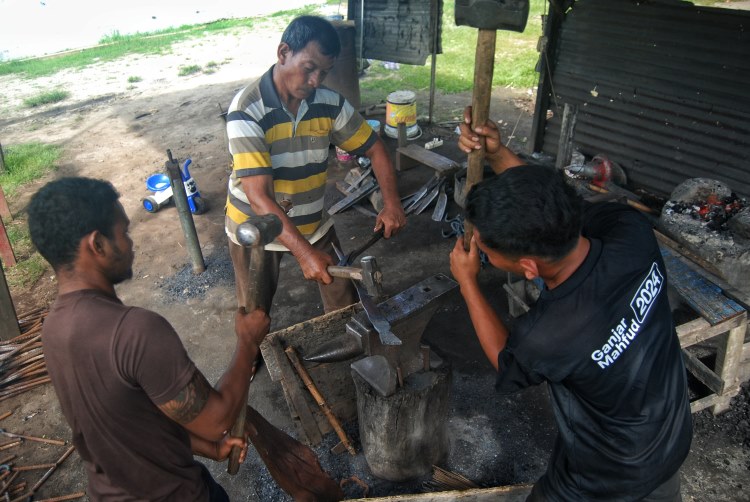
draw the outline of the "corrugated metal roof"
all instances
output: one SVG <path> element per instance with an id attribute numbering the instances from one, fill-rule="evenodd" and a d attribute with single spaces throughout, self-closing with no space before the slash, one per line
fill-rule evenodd
<path id="1" fill-rule="evenodd" d="M 553 79 L 554 98 L 549 105 L 555 116 L 547 122 L 543 144 L 544 152 L 555 155 L 558 148 L 563 104 L 570 103 L 579 107 L 573 145 L 587 155 L 605 154 L 624 168 L 632 185 L 668 196 L 674 187 L 689 177 L 707 177 L 723 181 L 741 196 L 750 197 L 750 12 L 697 7 L 685 2 L 659 2 L 641 3 L 619 0 L 578 0 L 562 22 Z"/>

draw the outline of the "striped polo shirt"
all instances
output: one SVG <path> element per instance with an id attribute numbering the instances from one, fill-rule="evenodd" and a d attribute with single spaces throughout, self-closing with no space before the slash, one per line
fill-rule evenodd
<path id="1" fill-rule="evenodd" d="M 276 202 L 285 208 L 292 206 L 286 213 L 303 236 L 313 243 L 325 234 L 333 224 L 324 208 L 329 148 L 333 144 L 351 153 L 362 155 L 375 143 L 377 136 L 356 110 L 338 93 L 323 87 L 316 89 L 313 94 L 301 103 L 296 117 L 284 107 L 274 86 L 271 67 L 259 80 L 241 90 L 234 98 L 228 110 L 226 120 L 229 150 L 233 158 L 233 170 L 228 183 L 228 194 L 226 206 L 225 230 L 230 239 L 236 243 L 235 231 L 238 225 L 254 213 L 242 188 L 240 178 L 247 176 L 272 175 Z M 277 240 L 265 247 L 270 251 L 286 251 L 285 247 Z"/>

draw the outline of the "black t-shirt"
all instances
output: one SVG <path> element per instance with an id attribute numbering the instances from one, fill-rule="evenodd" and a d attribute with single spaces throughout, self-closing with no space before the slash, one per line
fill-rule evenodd
<path id="1" fill-rule="evenodd" d="M 592 244 L 585 260 L 570 278 L 553 290 L 544 289 L 533 309 L 520 318 L 512 330 L 506 348 L 499 355 L 498 392 L 507 393 L 547 381 L 559 432 L 546 475 L 538 482 L 549 500 L 635 500 L 647 495 L 676 472 L 689 452 L 692 430 L 685 371 L 667 297 L 667 278 L 658 245 L 649 222 L 635 210 L 621 204 L 602 203 L 585 205 L 583 234 Z"/>
<path id="2" fill-rule="evenodd" d="M 201 473 L 201 466 L 193 458 L 188 431 L 167 417 L 157 406 L 174 398 L 188 383 L 196 370 L 175 331 L 163 317 L 144 309 L 125 306 L 117 299 L 94 290 L 82 290 L 59 296 L 44 324 L 42 338 L 47 367 L 64 414 L 72 430 L 73 442 L 83 461 L 88 475 L 88 495 L 93 500 L 199 501 L 208 499 L 208 490 Z"/>

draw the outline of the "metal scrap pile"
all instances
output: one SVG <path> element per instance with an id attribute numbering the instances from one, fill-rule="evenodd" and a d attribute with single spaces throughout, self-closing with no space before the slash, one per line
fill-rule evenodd
<path id="1" fill-rule="evenodd" d="M 705 200 L 699 201 L 686 202 L 670 200 L 665 205 L 664 210 L 666 214 L 674 213 L 688 215 L 696 220 L 700 220 L 706 223 L 706 229 L 719 232 L 728 230 L 727 224 L 729 220 L 747 205 L 746 201 L 740 198 L 732 192 L 731 195 L 726 197 L 720 197 L 714 194 L 709 195 Z"/>

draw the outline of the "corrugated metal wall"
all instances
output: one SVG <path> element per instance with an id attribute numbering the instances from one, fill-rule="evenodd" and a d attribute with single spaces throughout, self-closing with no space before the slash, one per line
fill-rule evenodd
<path id="1" fill-rule="evenodd" d="M 708 177 L 726 182 L 739 195 L 750 198 L 750 12 L 698 7 L 682 2 L 637 2 L 618 0 L 578 0 L 567 14 L 559 34 L 553 80 L 554 98 L 549 102 L 555 116 L 547 122 L 543 144 L 544 153 L 557 154 L 563 105 L 569 103 L 579 106 L 573 145 L 587 155 L 605 154 L 625 168 L 632 186 L 668 196 L 674 187 L 686 179 L 694 177 Z"/>
<path id="2" fill-rule="evenodd" d="M 425 64 L 427 56 L 431 55 L 432 39 L 432 0 L 349 0 L 349 19 L 355 21 L 358 30 L 357 51 L 359 51 L 360 8 L 364 5 L 364 32 L 363 37 L 364 57 L 384 61 L 389 61 L 419 65 Z M 441 54 L 441 25 L 443 0 L 438 0 L 436 4 L 437 8 L 438 46 L 437 52 Z"/>

